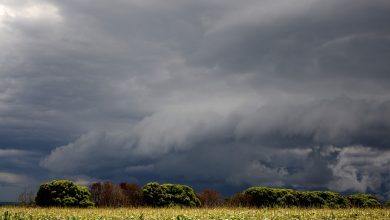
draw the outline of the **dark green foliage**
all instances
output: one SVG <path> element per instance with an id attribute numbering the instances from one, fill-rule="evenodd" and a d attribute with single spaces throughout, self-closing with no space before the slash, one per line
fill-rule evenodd
<path id="1" fill-rule="evenodd" d="M 339 193 L 326 191 L 315 191 L 301 192 L 289 189 L 276 188 L 260 187 L 252 187 L 242 192 L 246 195 L 248 195 L 252 197 L 251 206 L 260 207 L 315 207 L 320 208 L 324 207 L 331 208 L 345 208 L 350 207 L 350 203 L 348 199 Z"/>
<path id="2" fill-rule="evenodd" d="M 94 205 L 90 198 L 91 194 L 86 187 L 79 186 L 70 181 L 66 180 L 59 180 L 57 181 L 53 181 L 46 183 L 42 184 L 39 188 L 36 198 L 36 204 L 39 206 L 48 207 L 52 206 L 61 207 L 89 207 Z"/>
<path id="3" fill-rule="evenodd" d="M 386 203 L 386 207 L 389 208 L 390 208 L 390 198 Z"/>
<path id="4" fill-rule="evenodd" d="M 266 187 L 251 187 L 244 191 L 244 194 L 248 195 L 252 197 L 252 205 L 258 207 L 285 207 L 296 206 L 300 203 L 299 202 L 296 191 L 289 189 L 270 188 Z"/>
<path id="5" fill-rule="evenodd" d="M 155 182 L 151 182 L 144 186 L 143 191 L 143 195 L 145 203 L 150 206 L 157 207 L 168 207 L 177 206 L 192 207 L 196 207 L 200 206 L 200 201 L 196 196 L 192 188 L 188 186 L 176 184 L 159 184 Z"/>
<path id="6" fill-rule="evenodd" d="M 165 199 L 166 196 L 165 195 L 166 193 L 162 187 L 156 182 L 153 182 L 149 183 L 143 187 L 143 197 L 146 204 L 152 206 L 164 206 L 166 202 Z"/>
<path id="7" fill-rule="evenodd" d="M 310 191 L 312 192 L 308 192 L 316 195 L 321 198 L 325 201 L 325 204 L 322 206 L 320 207 L 335 208 L 346 208 L 350 207 L 350 205 L 349 201 L 346 197 L 339 193 L 327 191 Z"/>
<path id="8" fill-rule="evenodd" d="M 299 202 L 296 191 L 288 189 L 280 189 L 276 191 L 277 196 L 278 196 L 276 204 L 278 205 L 276 206 L 283 207 L 298 206 Z"/>
<path id="9" fill-rule="evenodd" d="M 317 192 L 301 192 L 299 193 L 298 194 L 299 205 L 300 207 L 304 207 L 319 208 L 326 207 L 326 202 L 323 198 L 319 196 Z"/>
<path id="10" fill-rule="evenodd" d="M 366 194 L 355 194 L 347 197 L 353 207 L 364 208 L 381 208 L 382 206 L 379 200 L 374 196 Z"/>

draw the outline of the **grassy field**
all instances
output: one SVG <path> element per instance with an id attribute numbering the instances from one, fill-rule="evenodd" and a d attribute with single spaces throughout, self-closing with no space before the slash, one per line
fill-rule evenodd
<path id="1" fill-rule="evenodd" d="M 71 220 L 82 219 L 142 219 L 174 219 L 178 220 L 183 219 L 256 219 L 278 219 L 282 220 L 287 219 L 382 219 L 390 219 L 390 209 L 300 209 L 290 208 L 282 209 L 278 208 L 262 209 L 221 208 L 213 209 L 181 209 L 175 208 L 163 209 L 141 208 L 114 208 L 116 209 L 104 208 L 76 209 L 62 208 L 29 208 L 7 207 L 0 207 L 0 219 L 46 219 L 50 220 L 59 219 L 67 219 Z"/>

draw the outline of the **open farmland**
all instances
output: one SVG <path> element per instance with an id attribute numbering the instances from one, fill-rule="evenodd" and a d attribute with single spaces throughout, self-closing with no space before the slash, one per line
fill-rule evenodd
<path id="1" fill-rule="evenodd" d="M 119 219 L 200 219 L 281 219 L 279 220 L 288 219 L 390 219 L 390 209 L 317 209 L 275 208 L 255 209 L 233 208 L 201 209 L 158 208 L 118 208 L 114 209 L 110 208 L 97 208 L 81 209 L 59 208 L 30 208 L 8 207 L 0 207 L 0 219 L 73 219 Z"/>

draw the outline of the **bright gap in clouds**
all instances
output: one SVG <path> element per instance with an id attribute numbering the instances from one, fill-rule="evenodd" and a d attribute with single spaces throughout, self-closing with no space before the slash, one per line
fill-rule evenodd
<path id="1" fill-rule="evenodd" d="M 51 21 L 61 21 L 62 19 L 60 15 L 58 14 L 59 12 L 58 8 L 51 4 L 47 3 L 41 3 L 37 4 L 29 4 L 18 7 L 7 6 L 2 4 L 0 4 L 0 21 L 3 21 L 7 19 L 31 19 L 35 20 L 40 19 L 47 19 Z"/>

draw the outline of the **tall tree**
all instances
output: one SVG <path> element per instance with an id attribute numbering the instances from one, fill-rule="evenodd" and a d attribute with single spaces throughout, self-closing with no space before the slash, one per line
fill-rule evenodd
<path id="1" fill-rule="evenodd" d="M 63 207 L 87 207 L 95 205 L 91 200 L 91 194 L 86 187 L 79 186 L 68 180 L 56 180 L 40 185 L 36 198 L 36 204 L 39 206 L 48 207 L 52 206 Z"/>

